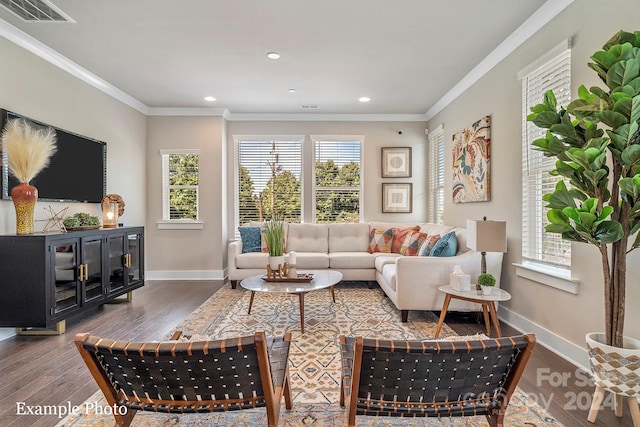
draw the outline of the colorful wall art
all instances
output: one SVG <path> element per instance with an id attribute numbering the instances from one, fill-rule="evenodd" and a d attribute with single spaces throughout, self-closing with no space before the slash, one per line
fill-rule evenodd
<path id="1" fill-rule="evenodd" d="M 452 187 L 453 203 L 481 202 L 490 200 L 490 116 L 486 116 L 474 123 L 469 127 L 453 135 L 453 174 Z"/>

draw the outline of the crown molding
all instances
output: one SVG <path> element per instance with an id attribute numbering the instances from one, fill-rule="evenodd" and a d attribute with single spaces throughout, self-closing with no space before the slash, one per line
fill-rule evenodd
<path id="1" fill-rule="evenodd" d="M 468 89 L 500 62 L 576 0 L 547 0 L 537 11 L 522 24 L 481 62 L 475 67 L 457 84 L 450 90 L 425 113 L 426 119 L 429 120 L 445 108 L 458 97 Z"/>
<path id="2" fill-rule="evenodd" d="M 147 115 L 150 116 L 220 116 L 226 118 L 229 114 L 228 109 L 205 107 L 149 107 Z"/>
<path id="3" fill-rule="evenodd" d="M 427 120 L 425 114 L 317 114 L 295 113 L 229 113 L 227 119 L 230 121 L 375 121 L 398 122 L 422 122 Z"/>
<path id="4" fill-rule="evenodd" d="M 149 109 L 146 105 L 82 67 L 67 58 L 24 32 L 5 21 L 0 18 L 0 35 L 15 44 L 21 47 L 53 65 L 74 76 L 140 112 L 146 115 Z"/>

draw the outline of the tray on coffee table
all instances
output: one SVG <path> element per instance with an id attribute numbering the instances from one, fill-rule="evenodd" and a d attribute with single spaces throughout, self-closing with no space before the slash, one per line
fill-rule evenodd
<path id="1" fill-rule="evenodd" d="M 270 282 L 309 282 L 314 279 L 314 274 L 306 273 L 298 273 L 297 278 L 278 278 L 280 277 L 275 278 L 264 275 L 261 277 L 263 281 Z"/>

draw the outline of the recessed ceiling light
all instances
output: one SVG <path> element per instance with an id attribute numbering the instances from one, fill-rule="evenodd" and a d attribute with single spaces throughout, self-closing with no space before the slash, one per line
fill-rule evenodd
<path id="1" fill-rule="evenodd" d="M 280 58 L 280 54 L 276 52 L 268 52 L 267 55 L 268 58 L 271 59 L 276 60 Z"/>
<path id="2" fill-rule="evenodd" d="M 296 89 L 292 88 L 287 91 L 290 93 L 295 93 L 296 91 Z"/>
<path id="3" fill-rule="evenodd" d="M 370 101 L 371 99 L 368 97 L 361 97 L 357 100 L 359 100 L 359 102 L 365 103 Z"/>
<path id="4" fill-rule="evenodd" d="M 216 98 L 212 96 L 206 96 L 205 95 L 204 100 L 210 102 L 215 102 L 216 100 Z"/>

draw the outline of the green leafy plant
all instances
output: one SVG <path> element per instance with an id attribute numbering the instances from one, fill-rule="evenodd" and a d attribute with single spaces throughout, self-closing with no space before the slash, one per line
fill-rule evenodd
<path id="1" fill-rule="evenodd" d="M 269 256 L 282 256 L 284 253 L 284 230 L 283 228 L 284 222 L 280 220 L 276 219 L 272 219 L 265 222 L 264 226 L 264 230 L 265 240 L 268 250 Z"/>
<path id="2" fill-rule="evenodd" d="M 604 283 L 606 344 L 622 347 L 625 310 L 627 255 L 639 246 L 640 206 L 640 30 L 633 33 L 619 31 L 602 48 L 591 56 L 592 62 L 587 65 L 596 72 L 607 88 L 580 86 L 577 98 L 565 108 L 557 106 L 553 91 L 546 92 L 542 103 L 532 108 L 528 120 L 547 131 L 545 137 L 531 143 L 546 156 L 557 158 L 552 175 L 561 177 L 554 192 L 542 196 L 550 209 L 547 216 L 550 222 L 545 231 L 562 234 L 563 239 L 595 245 L 600 252 Z"/>
<path id="3" fill-rule="evenodd" d="M 478 276 L 477 282 L 479 286 L 487 286 L 491 287 L 495 286 L 496 282 L 496 281 L 495 277 L 491 274 L 487 273 L 483 273 Z"/>
<path id="4" fill-rule="evenodd" d="M 100 226 L 100 221 L 98 217 L 91 215 L 87 213 L 80 212 L 73 215 L 63 220 L 63 223 L 66 228 L 71 228 L 85 226 Z"/>

